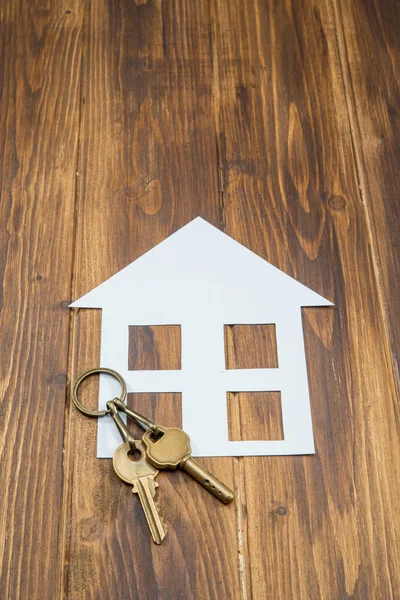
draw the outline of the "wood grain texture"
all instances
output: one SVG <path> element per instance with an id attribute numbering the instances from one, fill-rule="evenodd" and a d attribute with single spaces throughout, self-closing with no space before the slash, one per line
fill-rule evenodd
<path id="1" fill-rule="evenodd" d="M 359 180 L 370 233 L 380 291 L 380 297 L 392 350 L 392 357 L 397 373 L 397 385 L 399 386 L 400 327 L 398 316 L 400 309 L 400 287 L 398 281 L 398 274 L 400 270 L 400 205 L 398 201 L 400 185 L 400 39 L 400 4 L 394 0 L 385 0 L 381 2 L 347 1 L 334 0 L 343 69 L 347 90 L 349 114 L 356 153 Z"/>
<path id="2" fill-rule="evenodd" d="M 90 4 L 87 15 L 82 95 L 81 147 L 76 276 L 74 297 L 78 297 L 119 270 L 199 214 L 218 225 L 220 214 L 218 191 L 218 164 L 216 154 L 210 14 L 206 3 L 159 1 L 145 3 L 104 0 Z M 169 530 L 163 545 L 157 548 L 151 541 L 140 505 L 130 491 L 112 472 L 111 461 L 95 459 L 96 423 L 71 413 L 69 527 L 64 596 L 75 600 L 93 598 L 116 600 L 143 599 L 238 598 L 239 579 L 235 506 L 223 506 L 182 472 L 159 474 L 158 500 Z M 73 376 L 99 361 L 98 339 L 92 331 L 100 326 L 95 311 L 80 311 L 74 320 Z M 233 459 L 208 459 L 203 463 L 230 486 L 234 485 Z M 179 401 L 170 398 L 175 409 L 175 422 L 180 423 Z M 130 399 L 138 409 L 146 399 L 142 397 Z M 153 347 L 150 343 L 145 360 L 150 365 Z M 165 344 L 160 350 L 164 358 L 167 348 Z"/>
<path id="3" fill-rule="evenodd" d="M 0 4 L 0 275 L 1 279 L 0 320 L 1 343 L 0 370 L 1 409 L 0 416 L 0 521 L 0 598 L 10 600 L 56 598 L 62 554 L 62 515 L 64 414 L 66 394 L 69 318 L 67 306 L 70 296 L 74 222 L 74 193 L 79 121 L 79 95 L 82 11 L 79 1 L 30 2 L 21 0 L 6 1 Z"/>
<path id="4" fill-rule="evenodd" d="M 400 582 L 396 565 L 399 548 L 399 498 L 393 498 L 393 482 L 399 480 L 399 431 L 394 379 L 370 250 L 367 227 L 359 191 L 332 7 L 326 2 L 225 2 L 214 0 L 214 36 L 219 75 L 218 122 L 224 222 L 227 233 L 318 292 L 335 301 L 335 309 L 305 309 L 304 324 L 316 447 L 316 456 L 302 457 L 241 458 L 239 464 L 244 557 L 247 597 L 256 599 L 297 598 L 399 598 Z"/>

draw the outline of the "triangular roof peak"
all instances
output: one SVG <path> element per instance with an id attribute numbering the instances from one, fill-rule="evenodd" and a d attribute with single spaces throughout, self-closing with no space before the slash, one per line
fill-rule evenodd
<path id="1" fill-rule="evenodd" d="M 277 301 L 304 306 L 331 306 L 332 303 L 283 272 L 200 217 L 193 220 L 117 273 L 71 304 L 70 307 L 99 308 L 113 304 L 130 292 L 129 286 L 133 287 L 135 294 L 153 293 L 158 282 L 164 295 L 169 285 L 168 294 L 182 294 L 185 289 L 191 286 L 197 289 L 218 289 L 218 294 L 224 297 L 224 288 L 231 287 L 229 293 L 240 293 L 245 289 Z"/>

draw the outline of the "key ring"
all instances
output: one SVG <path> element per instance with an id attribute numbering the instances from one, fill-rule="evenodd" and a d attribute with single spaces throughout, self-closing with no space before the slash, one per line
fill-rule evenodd
<path id="1" fill-rule="evenodd" d="M 102 417 L 109 414 L 109 409 L 107 409 L 96 411 L 87 409 L 79 402 L 77 393 L 79 387 L 83 381 L 83 380 L 92 375 L 97 374 L 107 374 L 112 376 L 118 380 L 121 386 L 121 394 L 119 398 L 120 403 L 124 403 L 126 399 L 127 391 L 126 383 L 120 374 L 112 369 L 99 367 L 100 368 L 94 368 L 82 374 L 75 382 L 72 393 L 72 399 L 77 409 L 84 414 L 91 417 Z"/>

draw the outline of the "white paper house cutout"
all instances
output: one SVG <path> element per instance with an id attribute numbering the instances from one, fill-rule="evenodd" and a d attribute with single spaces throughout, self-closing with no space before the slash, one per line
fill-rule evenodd
<path id="1" fill-rule="evenodd" d="M 330 302 L 284 273 L 201 218 L 196 218 L 138 259 L 72 304 L 71 307 L 102 308 L 101 366 L 116 369 L 126 379 L 129 392 L 182 392 L 183 429 L 191 436 L 193 456 L 240 456 L 314 453 L 314 446 L 301 314 L 301 306 L 333 306 Z M 270 441 L 228 441 L 227 391 L 281 391 L 284 440 Z M 181 370 L 147 371 L 128 371 L 128 333 L 130 325 L 181 325 Z M 238 370 L 225 369 L 224 324 L 275 324 L 279 368 Z M 98 438 L 98 457 L 110 457 L 121 441 L 112 420 L 108 417 L 99 419 Z M 110 377 L 101 376 L 99 407 L 104 408 L 105 402 L 118 393 L 118 387 Z"/>

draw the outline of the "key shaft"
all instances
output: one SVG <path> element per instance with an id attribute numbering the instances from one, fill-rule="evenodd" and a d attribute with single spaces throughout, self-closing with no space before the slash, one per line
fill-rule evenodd
<path id="1" fill-rule="evenodd" d="M 129 442 L 126 442 L 116 449 L 113 458 L 113 466 L 116 473 L 124 482 L 133 486 L 132 492 L 138 495 L 148 525 L 153 539 L 156 544 L 160 544 L 166 536 L 166 530 L 160 516 L 155 500 L 155 496 L 158 485 L 154 480 L 159 470 L 147 460 L 144 446 L 141 441 L 135 441 L 136 449 L 142 454 L 138 460 L 131 460 Z"/>
<path id="2" fill-rule="evenodd" d="M 155 436 L 151 431 L 147 430 L 142 437 L 142 441 L 145 447 L 148 461 L 158 469 L 169 469 L 173 470 L 179 468 L 184 470 L 213 495 L 223 503 L 228 504 L 233 500 L 234 496 L 233 492 L 224 484 L 211 474 L 196 461 L 191 456 L 191 449 L 189 436 L 182 430 L 175 427 L 169 428 L 158 425 L 159 435 Z"/>
<path id="3" fill-rule="evenodd" d="M 217 478 L 210 473 L 192 457 L 189 457 L 181 463 L 181 468 L 219 500 L 225 504 L 229 504 L 233 500 L 234 496 L 233 491 L 229 488 Z"/>
<path id="4" fill-rule="evenodd" d="M 166 535 L 166 531 L 162 522 L 154 499 L 156 490 L 156 485 L 151 476 L 139 478 L 133 482 L 133 493 L 137 493 L 139 497 L 153 540 L 157 544 L 161 544 Z"/>

